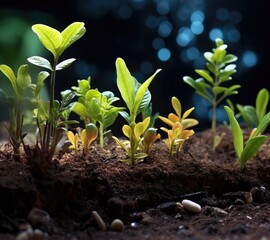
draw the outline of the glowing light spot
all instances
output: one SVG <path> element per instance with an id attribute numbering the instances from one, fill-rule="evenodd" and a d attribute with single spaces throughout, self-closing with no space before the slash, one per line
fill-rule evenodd
<path id="1" fill-rule="evenodd" d="M 253 51 L 249 50 L 247 51 L 246 51 L 243 53 L 242 62 L 246 67 L 254 67 L 257 63 L 258 61 L 257 56 Z"/>
<path id="2" fill-rule="evenodd" d="M 203 22 L 205 17 L 204 13 L 202 11 L 198 10 L 196 11 L 194 11 L 191 15 L 190 20 L 191 18 L 191 22 Z"/>
<path id="3" fill-rule="evenodd" d="M 131 5 L 132 3 L 133 8 L 139 10 L 143 9 L 145 6 L 145 0 L 132 0 Z"/>
<path id="4" fill-rule="evenodd" d="M 212 41 L 215 41 L 216 38 L 220 38 L 223 39 L 223 34 L 221 30 L 217 28 L 214 28 L 210 31 L 209 36 Z"/>
<path id="5" fill-rule="evenodd" d="M 127 19 L 131 17 L 132 13 L 132 11 L 130 7 L 128 6 L 121 6 L 118 11 L 119 17 L 123 19 Z"/>
<path id="6" fill-rule="evenodd" d="M 201 34 L 204 30 L 204 26 L 201 22 L 197 21 L 193 22 L 192 21 L 191 27 L 191 31 L 196 35 L 197 35 Z"/>
<path id="7" fill-rule="evenodd" d="M 149 74 L 152 73 L 154 68 L 153 69 L 153 65 L 152 63 L 148 61 L 144 61 L 141 65 L 140 67 L 141 71 L 145 74 Z"/>
<path id="8" fill-rule="evenodd" d="M 169 36 L 172 30 L 172 25 L 171 23 L 167 21 L 164 21 L 160 23 L 159 27 L 158 32 L 161 37 L 165 37 Z"/>
<path id="9" fill-rule="evenodd" d="M 170 50 L 166 48 L 163 48 L 159 50 L 158 53 L 158 58 L 162 61 L 168 61 L 170 59 L 171 55 L 171 54 Z"/>
<path id="10" fill-rule="evenodd" d="M 157 27 L 158 23 L 158 19 L 154 16 L 151 15 L 149 16 L 145 19 L 145 24 L 148 28 L 155 29 L 153 28 Z"/>
<path id="11" fill-rule="evenodd" d="M 225 21 L 229 19 L 229 15 L 230 15 L 228 10 L 225 8 L 219 8 L 216 12 L 216 16 L 218 20 L 223 21 Z"/>
<path id="12" fill-rule="evenodd" d="M 186 46 L 193 40 L 194 36 L 194 35 L 188 27 L 182 27 L 179 31 L 179 32 L 176 38 L 176 41 L 178 45 L 183 47 Z"/>
<path id="13" fill-rule="evenodd" d="M 186 50 L 186 55 L 189 60 L 194 60 L 198 58 L 200 53 L 198 49 L 198 48 L 195 47 L 191 47 Z"/>
<path id="14" fill-rule="evenodd" d="M 237 42 L 239 41 L 241 36 L 239 31 L 237 29 L 233 28 L 227 31 L 227 37 L 230 42 Z"/>
<path id="15" fill-rule="evenodd" d="M 177 16 L 180 21 L 184 21 L 188 19 L 190 15 L 190 11 L 189 8 L 183 7 L 181 9 L 180 7 L 178 11 L 177 12 Z"/>
<path id="16" fill-rule="evenodd" d="M 232 11 L 229 18 L 230 18 L 230 21 L 235 24 L 237 24 L 241 22 L 242 18 L 242 16 L 240 12 L 236 11 Z"/>
<path id="17" fill-rule="evenodd" d="M 165 15 L 169 13 L 170 11 L 170 7 L 168 2 L 162 1 L 164 2 L 158 2 L 156 8 L 157 12 L 161 15 Z"/>
<path id="18" fill-rule="evenodd" d="M 165 45 L 165 43 L 163 39 L 161 38 L 155 38 L 152 42 L 152 47 L 157 50 L 158 50 L 164 47 Z"/>

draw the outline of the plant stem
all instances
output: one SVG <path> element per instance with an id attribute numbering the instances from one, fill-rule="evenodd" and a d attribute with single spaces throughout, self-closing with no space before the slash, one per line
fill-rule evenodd
<path id="1" fill-rule="evenodd" d="M 215 144 L 216 128 L 216 109 L 217 105 L 216 102 L 216 98 L 215 96 L 212 104 L 212 134 L 213 148 L 215 148 Z"/>

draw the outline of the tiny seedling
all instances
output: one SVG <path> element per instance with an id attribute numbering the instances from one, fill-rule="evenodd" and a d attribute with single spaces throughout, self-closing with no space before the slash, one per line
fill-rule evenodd
<path id="1" fill-rule="evenodd" d="M 86 154 L 88 153 L 90 145 L 91 145 L 93 141 L 97 138 L 98 134 L 98 130 L 96 126 L 92 123 L 88 123 L 90 124 L 87 124 L 85 129 L 82 130 L 80 134 L 80 138 L 83 149 L 83 153 Z"/>
<path id="2" fill-rule="evenodd" d="M 239 124 L 234 115 L 234 113 L 228 106 L 224 106 L 225 110 L 226 111 L 229 118 L 232 133 L 234 145 L 234 148 L 236 152 L 236 154 L 239 160 L 240 166 L 243 169 L 245 166 L 247 161 L 250 159 L 255 156 L 261 145 L 267 140 L 267 136 L 261 134 L 265 131 L 268 126 L 270 122 L 270 112 L 264 115 L 264 116 L 259 123 L 257 128 L 254 128 L 250 135 L 250 136 L 246 143 L 244 142 L 244 138 L 242 130 Z"/>
<path id="3" fill-rule="evenodd" d="M 145 132 L 140 144 L 139 148 L 144 152 L 147 154 L 148 154 L 154 142 L 161 138 L 161 135 L 157 133 L 157 129 L 152 127 L 149 127 Z M 151 123 L 151 117 L 150 119 L 150 125 Z"/>
<path id="4" fill-rule="evenodd" d="M 74 150 L 76 155 L 77 155 L 78 151 L 78 145 L 79 147 L 78 141 L 79 143 L 79 138 L 78 133 L 75 133 L 75 135 L 72 131 L 68 131 L 67 134 L 68 140 L 70 141 L 71 145 L 70 144 L 69 149 Z"/>
<path id="5" fill-rule="evenodd" d="M 228 46 L 224 44 L 223 40 L 218 38 L 215 42 L 216 44 L 216 48 L 214 48 L 212 52 L 205 52 L 204 56 L 207 61 L 206 65 L 207 69 L 196 69 L 195 72 L 201 77 L 195 80 L 188 76 L 184 76 L 183 79 L 186 83 L 196 90 L 196 93 L 207 100 L 212 104 L 212 119 L 213 149 L 221 142 L 222 136 L 218 136 L 216 133 L 216 111 L 217 107 L 223 100 L 227 99 L 230 95 L 237 94 L 237 89 L 241 87 L 240 85 L 233 85 L 229 87 L 222 86 L 223 84 L 229 82 L 232 78 L 230 76 L 236 72 L 236 65 L 231 63 L 236 61 L 237 57 L 232 54 L 227 54 L 226 50 Z"/>
<path id="6" fill-rule="evenodd" d="M 85 125 L 91 122 L 95 124 L 95 125 L 99 124 L 99 140 L 101 148 L 104 148 L 104 135 L 108 132 L 107 129 L 114 124 L 119 112 L 125 108 L 123 108 L 114 106 L 113 103 L 119 100 L 119 98 L 114 96 L 113 92 L 110 91 L 100 92 L 96 89 L 91 89 L 90 82 L 90 78 L 86 79 L 78 80 L 78 87 L 72 87 L 73 90 L 78 97 L 78 101 L 74 102 L 74 103 L 71 109 L 83 120 Z"/>
<path id="7" fill-rule="evenodd" d="M 250 105 L 246 105 L 236 104 L 236 108 L 237 108 L 239 112 L 236 116 L 237 119 L 242 118 L 247 127 L 252 129 L 253 128 L 257 127 L 259 123 L 267 112 L 267 108 L 269 101 L 269 92 L 267 89 L 263 88 L 258 93 L 256 99 L 255 106 Z M 233 105 L 232 104 L 229 100 L 229 106 Z"/>
<path id="8" fill-rule="evenodd" d="M 195 108 L 193 107 L 189 109 L 182 114 L 182 108 L 181 103 L 176 97 L 172 97 L 171 100 L 172 107 L 174 108 L 175 112 L 176 113 L 170 113 L 167 118 L 162 116 L 157 117 L 171 128 L 170 129 L 163 127 L 159 128 L 168 134 L 168 138 L 164 140 L 168 149 L 169 149 L 169 156 L 171 157 L 178 154 L 178 153 L 181 149 L 184 143 L 188 138 L 194 134 L 194 130 L 188 130 L 186 129 L 194 126 L 198 124 L 198 120 L 191 118 L 187 118 L 190 114 Z"/>
<path id="9" fill-rule="evenodd" d="M 123 161 L 128 163 L 134 165 L 142 161 L 146 156 L 147 158 L 147 153 L 140 151 L 139 146 L 142 141 L 142 136 L 146 131 L 149 127 L 150 121 L 150 117 L 146 117 L 142 122 L 136 123 L 136 118 L 142 111 L 147 105 L 148 107 L 151 100 L 151 96 L 148 92 L 148 88 L 150 84 L 161 69 L 157 70 L 154 74 L 143 83 L 139 84 L 136 80 L 130 73 L 126 65 L 124 60 L 121 58 L 117 58 L 116 61 L 117 85 L 123 99 L 129 111 L 130 112 L 126 112 L 122 111 L 121 115 L 127 120 L 128 124 L 123 126 L 122 130 L 125 136 L 129 139 L 129 143 L 127 145 L 123 143 L 117 138 L 114 135 L 113 137 L 118 144 L 128 153 L 129 159 Z"/>

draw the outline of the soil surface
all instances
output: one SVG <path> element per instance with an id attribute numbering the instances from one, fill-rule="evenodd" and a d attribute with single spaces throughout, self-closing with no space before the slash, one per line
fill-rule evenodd
<path id="1" fill-rule="evenodd" d="M 194 136 L 187 140 L 178 156 L 169 158 L 167 149 L 163 141 L 156 142 L 144 162 L 131 166 L 118 161 L 126 157 L 124 152 L 115 143 L 113 139 L 107 139 L 105 150 L 100 149 L 97 144 L 93 144 L 87 157 L 65 149 L 55 157 L 46 173 L 42 175 L 35 172 L 33 166 L 24 160 L 18 161 L 12 155 L 12 150 L 9 144 L 5 143 L 1 144 L 0 161 L 0 240 L 23 239 L 75 240 L 98 239 L 135 239 L 211 239 L 240 239 L 249 240 L 259 239 L 263 240 L 270 239 L 270 195 L 268 191 L 270 182 L 270 140 L 262 145 L 256 156 L 247 162 L 245 169 L 240 169 L 233 146 L 232 137 L 229 129 L 224 126 L 219 126 L 218 132 L 227 132 L 221 144 L 213 151 L 210 142 L 211 134 L 210 130 L 196 132 Z M 191 200 L 201 205 L 200 213 L 194 213 L 181 207 L 181 202 L 185 199 Z M 113 230 L 110 223 L 115 219 L 122 219 L 125 228 L 121 231 Z M 92 216 L 93 211 L 97 212 L 104 221 L 106 228 L 102 230 Z"/>

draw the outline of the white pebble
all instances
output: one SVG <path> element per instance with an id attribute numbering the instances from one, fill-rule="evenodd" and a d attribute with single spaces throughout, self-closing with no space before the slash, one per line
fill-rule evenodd
<path id="1" fill-rule="evenodd" d="M 116 219 L 112 221 L 111 226 L 111 230 L 115 231 L 119 231 L 120 232 L 124 230 L 124 225 L 122 221 L 123 220 L 117 219 Z"/>
<path id="2" fill-rule="evenodd" d="M 198 204 L 190 200 L 186 200 L 186 199 L 182 201 L 182 204 L 183 208 L 187 210 L 192 212 L 197 213 L 201 212 L 201 206 Z"/>

